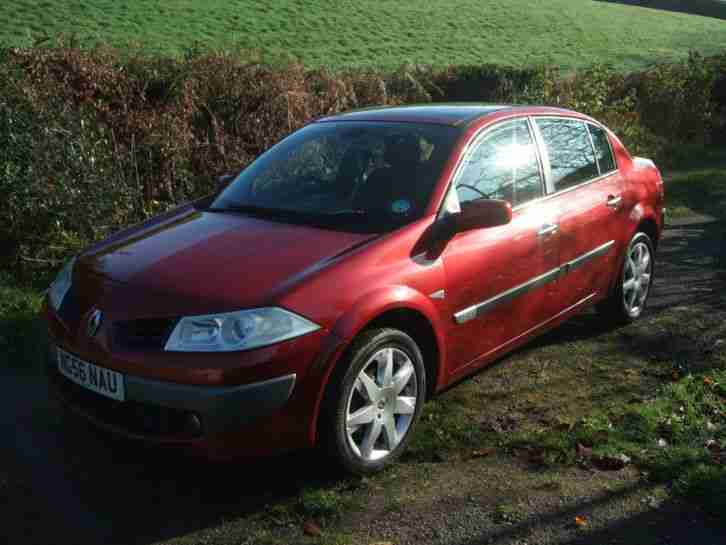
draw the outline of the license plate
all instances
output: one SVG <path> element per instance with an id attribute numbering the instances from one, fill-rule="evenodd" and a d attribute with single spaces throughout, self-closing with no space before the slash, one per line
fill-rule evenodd
<path id="1" fill-rule="evenodd" d="M 57 364 L 59 372 L 74 383 L 103 396 L 119 401 L 124 401 L 125 397 L 124 382 L 124 377 L 121 373 L 86 362 L 59 348 L 57 348 Z"/>

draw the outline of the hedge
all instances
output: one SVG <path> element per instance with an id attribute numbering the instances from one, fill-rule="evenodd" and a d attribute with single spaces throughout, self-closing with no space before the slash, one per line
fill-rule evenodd
<path id="1" fill-rule="evenodd" d="M 643 72 L 624 74 L 604 65 L 573 74 L 561 74 L 553 67 L 514 68 L 490 65 L 449 67 L 405 66 L 393 72 L 363 70 L 333 73 L 323 70 L 308 70 L 299 65 L 269 66 L 222 53 L 192 53 L 182 58 L 149 57 L 107 48 L 85 50 L 69 47 L 0 49 L 0 269 L 25 277 L 57 267 L 67 255 L 123 226 L 143 219 L 213 190 L 216 175 L 243 167 L 264 149 L 315 117 L 369 105 L 455 101 L 479 101 L 505 103 L 535 103 L 568 107 L 593 115 L 614 129 L 632 151 L 667 163 L 684 151 L 726 140 L 726 54 L 708 59 L 692 53 L 687 63 L 657 65 Z"/>

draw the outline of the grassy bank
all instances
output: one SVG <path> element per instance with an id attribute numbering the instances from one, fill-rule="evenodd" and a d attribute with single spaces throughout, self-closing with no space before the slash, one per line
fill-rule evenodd
<path id="1" fill-rule="evenodd" d="M 66 33 L 85 46 L 101 41 L 121 47 L 139 43 L 149 52 L 178 55 L 195 46 L 259 51 L 268 60 L 295 58 L 309 66 L 396 68 L 405 62 L 436 65 L 493 63 L 520 66 L 550 64 L 568 69 L 586 67 L 605 59 L 622 69 L 640 68 L 655 61 L 683 60 L 690 49 L 710 53 L 726 48 L 726 23 L 720 19 L 608 2 L 559 0 L 537 1 L 517 0 L 399 1 L 362 0 L 326 1 L 281 0 L 273 3 L 250 0 L 211 0 L 202 3 L 192 0 L 115 1 L 111 0 L 55 1 L 15 0 L 0 4 L 0 41 L 15 46 L 28 46 L 45 36 Z M 715 3 L 711 13 L 726 13 L 725 8 Z"/>

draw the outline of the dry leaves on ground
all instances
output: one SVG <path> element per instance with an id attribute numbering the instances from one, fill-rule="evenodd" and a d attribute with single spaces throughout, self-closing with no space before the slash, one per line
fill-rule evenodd
<path id="1" fill-rule="evenodd" d="M 322 535 L 322 531 L 320 527 L 314 520 L 309 520 L 304 522 L 303 527 L 303 531 L 305 535 L 313 537 L 318 537 Z"/>

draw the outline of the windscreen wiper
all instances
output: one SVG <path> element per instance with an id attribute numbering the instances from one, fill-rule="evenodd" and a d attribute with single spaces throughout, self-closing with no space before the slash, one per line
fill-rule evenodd
<path id="1" fill-rule="evenodd" d="M 304 214 L 294 210 L 264 207 L 255 205 L 224 205 L 226 206 L 209 207 L 204 210 L 211 212 L 227 212 L 254 215 L 254 216 L 271 217 L 298 217 Z"/>

